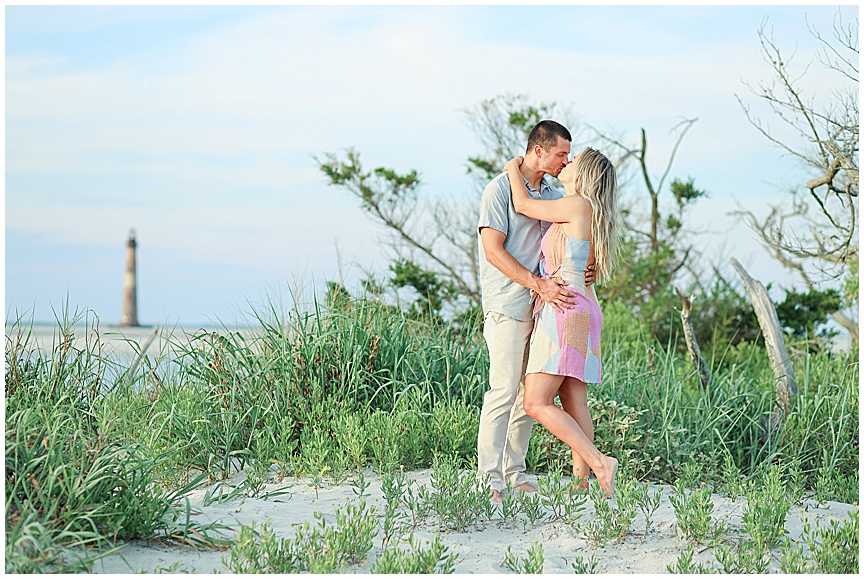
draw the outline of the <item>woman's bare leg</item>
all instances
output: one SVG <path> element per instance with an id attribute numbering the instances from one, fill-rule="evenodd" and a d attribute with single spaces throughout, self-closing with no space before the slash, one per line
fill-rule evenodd
<path id="1" fill-rule="evenodd" d="M 554 435 L 567 444 L 594 472 L 602 489 L 610 496 L 614 490 L 614 474 L 617 469 L 617 459 L 604 455 L 596 448 L 583 431 L 578 422 L 567 412 L 554 404 L 554 396 L 565 379 L 561 376 L 533 372 L 525 377 L 525 387 L 524 408 L 529 415 L 542 424 Z"/>
<path id="2" fill-rule="evenodd" d="M 589 441 L 593 444 L 594 440 L 594 429 L 587 401 L 587 386 L 584 382 L 572 377 L 565 377 L 558 391 L 558 395 L 563 408 L 578 424 Z M 574 482 L 578 481 L 576 487 L 588 489 L 589 466 L 574 449 L 572 453 Z"/>

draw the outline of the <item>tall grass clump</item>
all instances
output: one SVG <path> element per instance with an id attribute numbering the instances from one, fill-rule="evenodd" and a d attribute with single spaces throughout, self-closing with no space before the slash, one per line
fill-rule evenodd
<path id="1" fill-rule="evenodd" d="M 139 537 L 174 536 L 188 540 L 192 535 L 181 522 L 181 511 L 172 504 L 186 489 L 180 487 L 165 491 L 157 480 L 172 458 L 168 455 L 157 456 L 144 449 L 122 423 L 130 418 L 127 405 L 117 403 L 118 398 L 135 398 L 132 368 L 118 368 L 102 355 L 97 319 L 85 319 L 86 327 L 74 326 L 84 315 L 65 313 L 58 326 L 52 352 L 41 352 L 34 344 L 32 329 L 18 320 L 7 329 L 5 356 L 5 443 L 6 571 L 13 572 L 61 571 L 74 572 L 87 570 L 93 561 L 86 548 Z M 74 332 L 84 332 L 84 347 L 76 346 Z"/>
<path id="2" fill-rule="evenodd" d="M 478 408 L 488 363 L 476 327 L 459 330 L 409 319 L 385 304 L 358 300 L 340 302 L 338 307 L 325 308 L 316 300 L 308 310 L 297 306 L 283 316 L 272 303 L 265 312 L 252 312 L 260 331 L 254 338 L 235 331 L 199 332 L 188 337 L 188 344 L 178 344 L 179 387 L 162 389 L 154 405 L 155 414 L 165 417 L 168 427 L 164 433 L 171 445 L 183 445 L 183 464 L 226 477 L 230 471 L 265 457 L 250 451 L 250 445 L 272 449 L 271 461 L 293 464 L 286 469 L 294 472 L 310 470 L 297 456 L 303 456 L 303 446 L 322 439 L 314 432 L 320 431 L 328 440 L 350 440 L 353 448 L 344 456 L 344 445 L 318 448 L 334 462 L 325 466 L 333 473 L 370 464 L 380 469 L 429 465 L 434 454 L 455 453 L 465 462 L 475 450 Z M 214 420 L 195 420 L 210 415 Z M 284 426 L 274 431 L 273 424 Z"/>

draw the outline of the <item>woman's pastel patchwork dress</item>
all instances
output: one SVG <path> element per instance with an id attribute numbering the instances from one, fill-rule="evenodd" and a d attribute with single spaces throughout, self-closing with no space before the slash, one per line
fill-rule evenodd
<path id="1" fill-rule="evenodd" d="M 567 285 L 567 289 L 576 294 L 574 307 L 559 313 L 550 305 L 537 298 L 535 305 L 535 325 L 532 336 L 526 374 L 539 372 L 578 378 L 587 383 L 599 383 L 601 376 L 601 355 L 600 338 L 602 322 L 602 312 L 592 285 L 586 288 L 584 281 L 584 273 L 589 256 L 590 242 L 567 237 L 561 223 L 553 223 L 541 241 L 542 256 L 540 265 L 541 273 L 548 278 L 562 278 Z"/>

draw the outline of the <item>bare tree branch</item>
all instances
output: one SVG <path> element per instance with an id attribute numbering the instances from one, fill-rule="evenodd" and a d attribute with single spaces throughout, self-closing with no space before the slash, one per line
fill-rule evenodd
<path id="1" fill-rule="evenodd" d="M 819 284 L 837 279 L 849 273 L 850 264 L 858 260 L 859 117 L 857 91 L 858 22 L 845 28 L 838 14 L 834 24 L 834 41 L 826 39 L 808 22 L 809 31 L 821 44 L 821 50 L 796 78 L 792 70 L 795 54 L 787 58 L 763 25 L 758 31 L 763 57 L 771 69 L 774 82 L 754 88 L 748 84 L 751 93 L 768 106 L 774 116 L 798 132 L 804 140 L 804 145 L 779 137 L 736 95 L 738 101 L 747 119 L 764 137 L 787 153 L 803 161 L 812 173 L 786 203 L 772 206 L 767 216 L 761 219 L 742 207 L 738 212 L 776 261 L 799 274 L 809 289 L 814 290 Z M 838 85 L 826 87 L 826 94 L 832 97 L 822 109 L 817 109 L 814 97 L 807 98 L 798 83 L 814 62 L 839 74 Z M 857 338 L 857 322 L 837 311 L 834 318 Z"/>
<path id="2" fill-rule="evenodd" d="M 680 130 L 677 138 L 669 157 L 665 170 L 658 183 L 657 188 L 658 190 L 662 190 L 663 185 L 670 171 L 680 145 L 684 137 L 696 121 L 699 119 L 697 118 L 683 120 L 673 127 L 670 131 Z M 683 126 L 683 129 L 678 129 Z"/>

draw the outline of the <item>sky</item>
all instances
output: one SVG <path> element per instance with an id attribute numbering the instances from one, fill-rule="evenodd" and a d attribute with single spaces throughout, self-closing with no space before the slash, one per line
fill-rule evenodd
<path id="1" fill-rule="evenodd" d="M 572 110 L 578 120 L 635 144 L 642 127 L 648 132 L 650 171 L 660 176 L 676 139 L 670 129 L 683 119 L 698 118 L 679 149 L 670 175 L 691 178 L 710 194 L 690 216 L 699 249 L 722 264 L 734 256 L 762 282 L 792 288 L 798 281 L 770 259 L 731 211 L 743 206 L 761 216 L 807 175 L 804 169 L 750 126 L 735 95 L 771 119 L 746 87 L 772 78 L 756 34 L 763 22 L 802 72 L 816 49 L 807 23 L 830 36 L 838 6 L 490 6 L 5 6 L 5 307 L 7 319 L 23 314 L 47 322 L 64 306 L 94 312 L 105 325 L 119 322 L 127 233 L 134 227 L 138 243 L 138 319 L 143 324 L 202 325 L 243 322 L 254 305 L 271 300 L 290 302 L 291 293 L 332 280 L 356 281 L 366 269 L 385 273 L 388 261 L 381 248 L 382 229 L 368 220 L 351 194 L 328 185 L 314 158 L 355 147 L 366 166 L 420 171 L 422 197 L 475 197 L 478 184 L 466 174 L 467 158 L 483 151 L 467 122 L 465 111 L 496 95 L 524 94 L 533 102 L 555 102 Z M 835 80 L 813 67 L 800 81 L 819 100 Z M 838 8 L 847 22 L 857 19 L 857 5 Z"/>

